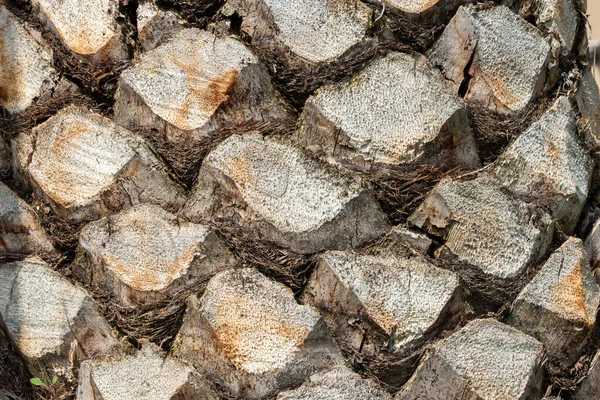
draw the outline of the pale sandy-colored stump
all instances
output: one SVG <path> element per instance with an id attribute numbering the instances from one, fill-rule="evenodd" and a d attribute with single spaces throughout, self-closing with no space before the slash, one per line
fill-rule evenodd
<path id="1" fill-rule="evenodd" d="M 318 258 L 317 266 L 308 283 L 304 295 L 305 301 L 330 315 L 335 336 L 357 352 L 374 353 L 383 350 L 405 356 L 409 355 L 428 339 L 457 320 L 465 311 L 458 274 L 437 268 L 417 255 L 397 254 L 366 255 L 353 252 L 330 251 L 325 253 Z M 371 326 L 377 334 L 365 332 L 359 321 Z M 356 320 L 352 325 L 347 321 Z"/>
<path id="2" fill-rule="evenodd" d="M 588 196 L 594 166 L 589 152 L 581 142 L 578 135 L 576 116 L 568 99 L 563 96 L 558 99 L 539 120 L 535 122 L 512 143 L 498 159 L 495 174 L 502 184 L 525 201 L 544 206 L 551 211 L 553 217 L 566 233 L 571 233 L 578 221 Z"/>
<path id="3" fill-rule="evenodd" d="M 169 162 L 178 174 L 185 176 L 193 160 L 189 157 L 196 157 L 196 147 L 201 145 L 202 141 L 219 134 L 224 130 L 255 124 L 271 124 L 292 122 L 291 116 L 282 98 L 274 88 L 267 70 L 241 42 L 231 37 L 218 37 L 209 32 L 189 27 L 179 31 L 163 44 L 143 54 L 138 62 L 121 75 L 115 105 L 115 122 L 131 130 L 143 130 L 157 145 L 157 149 Z"/>
<path id="4" fill-rule="evenodd" d="M 290 1 L 276 0 L 227 0 L 221 11 L 226 17 L 235 14 L 242 17 L 241 30 L 249 35 L 254 46 L 268 64 L 272 61 L 279 63 L 283 71 L 277 71 L 281 74 L 289 74 L 290 79 L 294 79 L 300 74 L 308 81 L 316 78 L 311 72 L 317 70 L 326 70 L 330 65 L 349 61 L 376 42 L 366 36 L 370 27 L 373 11 L 359 0 L 294 0 Z"/>
<path id="5" fill-rule="evenodd" d="M 99 0 L 91 2 L 86 2 L 75 0 L 32 0 L 33 9 L 38 16 L 53 33 L 59 37 L 62 42 L 70 51 L 88 61 L 103 63 L 108 60 L 115 61 L 122 61 L 128 59 L 128 53 L 122 32 L 124 19 L 119 10 L 119 0 Z"/>
<path id="6" fill-rule="evenodd" d="M 22 133 L 13 142 L 14 157 L 26 183 L 38 196 L 46 201 L 58 215 L 72 222 L 90 221 L 138 203 L 154 203 L 176 212 L 185 200 L 183 189 L 171 180 L 162 164 L 141 139 L 125 129 L 119 127 L 108 119 L 83 108 L 69 106 L 29 132 Z"/>
<path id="7" fill-rule="evenodd" d="M 413 376 L 396 397 L 397 400 L 409 400 L 426 399 L 431 400 L 462 399 L 502 400 L 540 398 L 544 370 L 542 362 L 544 357 L 543 347 L 541 343 L 513 328 L 491 319 L 472 321 L 459 331 L 446 339 L 438 342 L 422 362 Z"/>
<path id="8" fill-rule="evenodd" d="M 441 181 L 430 193 L 425 200 L 409 218 L 410 223 L 438 237 L 444 243 L 435 251 L 435 256 L 448 262 L 456 264 L 471 291 L 478 292 L 484 297 L 479 300 L 480 305 L 488 301 L 492 303 L 500 304 L 508 299 L 514 282 L 519 279 L 525 270 L 536 263 L 544 254 L 553 237 L 554 225 L 550 215 L 533 205 L 524 203 L 500 187 L 496 181 L 483 175 L 475 180 L 460 182 L 447 178 Z"/>
<path id="9" fill-rule="evenodd" d="M 600 289 L 596 283 L 589 267 L 589 259 L 581 239 L 570 238 L 555 252 L 550 257 L 538 273 L 528 284 L 514 301 L 508 323 L 541 341 L 551 357 L 567 367 L 571 366 L 579 357 L 586 340 L 594 328 L 596 320 L 596 315 L 600 301 Z"/>
<path id="10" fill-rule="evenodd" d="M 187 222 L 155 205 L 141 203 L 115 215 L 104 218 L 86 225 L 81 232 L 79 243 L 80 261 L 74 265 L 74 272 L 82 282 L 98 287 L 112 294 L 116 300 L 125 306 L 153 303 L 170 299 L 175 295 L 206 281 L 219 270 L 235 265 L 235 259 L 215 231 L 208 226 Z"/>
<path id="11" fill-rule="evenodd" d="M 32 376 L 43 376 L 40 368 L 46 369 L 50 376 L 54 374 L 71 379 L 73 370 L 77 365 L 77 361 L 118 350 L 118 344 L 109 326 L 91 297 L 87 292 L 69 282 L 40 259 L 36 258 L 29 258 L 24 261 L 5 264 L 0 268 L 0 314 L 8 332 L 22 356 Z"/>
<path id="12" fill-rule="evenodd" d="M 388 227 L 386 218 L 372 194 L 360 186 L 359 182 L 313 160 L 293 146 L 254 134 L 231 136 L 205 158 L 198 179 L 198 183 L 184 209 L 184 215 L 193 220 L 210 220 L 216 218 L 226 218 L 229 222 L 241 227 L 250 237 L 269 240 L 299 253 L 313 253 L 325 248 L 340 249 L 353 248 L 384 233 Z"/>
<path id="13" fill-rule="evenodd" d="M 367 379 L 362 378 L 347 367 L 341 366 L 336 366 L 329 369 L 311 375 L 307 382 L 296 389 L 282 392 L 277 396 L 277 400 L 307 400 L 311 399 L 336 400 L 352 400 L 356 399 L 367 400 L 392 400 L 392 396 L 374 382 Z"/>
<path id="14" fill-rule="evenodd" d="M 205 292 L 200 301 L 193 295 L 189 300 L 184 322 L 175 340 L 172 351 L 176 357 L 191 362 L 199 372 L 221 383 L 236 395 L 252 399 L 267 397 L 281 390 L 301 384 L 309 375 L 323 368 L 343 363 L 343 359 L 323 320 L 313 308 L 297 304 L 290 289 L 271 280 L 252 268 L 244 268 L 221 272 L 211 279 Z"/>
<path id="15" fill-rule="evenodd" d="M 441 75 L 430 70 L 424 58 L 417 58 L 403 53 L 392 53 L 368 63 L 367 67 L 347 82 L 321 87 L 306 103 L 300 121 L 300 126 L 295 136 L 299 144 L 330 161 L 362 170 L 375 170 L 379 168 L 415 168 L 424 164 L 429 164 L 449 169 L 458 166 L 470 168 L 479 166 L 479 161 L 464 102 L 452 90 Z"/>
<path id="16" fill-rule="evenodd" d="M 77 392 L 77 400 L 182 400 L 186 399 L 213 400 L 219 399 L 211 384 L 204 379 L 190 367 L 164 354 L 160 348 L 151 342 L 143 341 L 141 350 L 129 355 L 124 354 L 113 356 L 105 356 L 93 358 L 82 363 L 79 374 L 79 384 Z"/>
<path id="17" fill-rule="evenodd" d="M 52 53 L 42 39 L 40 34 L 19 19 L 0 4 L 0 105 L 12 114 L 21 112 L 31 105 L 35 99 L 53 88 L 59 79 L 58 71 L 53 67 Z"/>

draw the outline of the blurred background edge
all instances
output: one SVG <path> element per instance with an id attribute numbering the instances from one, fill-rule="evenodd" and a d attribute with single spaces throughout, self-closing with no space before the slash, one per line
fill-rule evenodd
<path id="1" fill-rule="evenodd" d="M 589 48 L 591 56 L 591 61 L 594 67 L 594 75 L 598 83 L 600 83 L 600 0 L 588 0 L 588 8 L 587 13 L 590 26 L 588 35 L 590 40 L 589 44 Z"/>

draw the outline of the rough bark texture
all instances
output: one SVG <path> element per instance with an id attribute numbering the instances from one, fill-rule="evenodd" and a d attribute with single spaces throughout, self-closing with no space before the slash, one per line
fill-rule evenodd
<path id="1" fill-rule="evenodd" d="M 385 0 L 384 3 L 390 7 L 404 13 L 412 19 L 416 19 L 419 21 L 425 21 L 430 22 L 440 18 L 441 14 L 444 12 L 454 12 L 459 4 L 468 3 L 468 0 Z"/>
<path id="2" fill-rule="evenodd" d="M 368 28 L 371 11 L 366 5 L 354 0 L 342 0 L 331 2 L 321 0 L 297 1 L 291 3 L 278 0 L 229 0 L 225 8 L 229 12 L 234 10 L 243 17 L 242 28 L 246 30 L 257 46 L 264 46 L 277 52 L 279 58 L 289 57 L 296 58 L 295 62 L 320 63 L 330 61 L 341 56 L 364 39 Z"/>
<path id="3" fill-rule="evenodd" d="M 118 345 L 109 325 L 99 311 L 91 296 L 82 289 L 72 285 L 40 259 L 31 258 L 23 261 L 3 265 L 0 271 L 0 314 L 8 331 L 23 357 L 31 374 L 35 376 L 45 373 L 45 368 L 53 368 L 48 372 L 68 379 L 77 366 L 76 361 L 115 351 Z"/>
<path id="4" fill-rule="evenodd" d="M 77 400 L 151 400 L 160 399 L 179 400 L 192 399 L 217 400 L 218 397 L 211 385 L 191 368 L 165 355 L 159 347 L 151 343 L 144 342 L 142 349 L 131 355 L 104 356 L 83 362 L 79 374 L 79 386 L 77 392 Z"/>
<path id="5" fill-rule="evenodd" d="M 148 202 L 158 204 L 172 211 L 177 211 L 185 200 L 183 190 L 169 178 L 161 163 L 142 140 L 107 119 L 88 110 L 72 106 L 62 110 L 54 116 L 28 133 L 23 133 L 13 143 L 15 162 L 28 186 L 41 198 L 45 199 L 61 217 L 74 222 L 93 220 L 133 204 Z"/>
<path id="6" fill-rule="evenodd" d="M 173 400 L 196 399 L 332 400 L 383 399 L 562 400 L 599 398 L 600 217 L 600 95 L 589 56 L 585 0 L 0 0 L 0 400 Z"/>
<path id="7" fill-rule="evenodd" d="M 425 233 L 409 227 L 403 224 L 399 224 L 391 228 L 391 229 L 387 234 L 387 239 L 398 245 L 411 248 L 425 255 L 427 255 L 434 241 L 428 237 Z"/>
<path id="8" fill-rule="evenodd" d="M 131 130 L 149 130 L 152 140 L 157 143 L 156 148 L 172 165 L 178 175 L 184 178 L 190 173 L 198 172 L 194 162 L 188 158 L 199 154 L 194 148 L 202 145 L 202 141 L 217 135 L 221 130 L 259 123 L 285 123 L 291 116 L 281 96 L 275 91 L 267 71 L 241 42 L 233 38 L 220 38 L 206 31 L 191 28 L 180 31 L 164 44 L 143 54 L 139 62 L 121 75 L 115 106 L 115 122 Z"/>
<path id="9" fill-rule="evenodd" d="M 600 352 L 597 352 L 592 361 L 590 366 L 588 375 L 582 383 L 581 386 L 574 395 L 574 399 L 579 400 L 590 399 L 596 397 L 600 392 Z"/>
<path id="10" fill-rule="evenodd" d="M 600 147 L 600 96 L 597 83 L 592 73 L 591 69 L 587 68 L 581 72 L 581 77 L 578 83 L 577 91 L 575 95 L 575 99 L 579 112 L 581 116 L 580 123 L 586 142 L 591 148 L 597 151 Z"/>
<path id="11" fill-rule="evenodd" d="M 456 91 L 465 97 L 465 101 L 502 113 L 517 113 L 524 110 L 531 100 L 537 97 L 544 87 L 546 76 L 546 67 L 551 55 L 551 47 L 544 39 L 541 32 L 504 6 L 481 9 L 472 5 L 460 8 L 428 55 L 431 66 L 440 70 L 444 76 L 452 82 Z"/>
<path id="12" fill-rule="evenodd" d="M 360 329 L 355 328 L 362 321 L 372 324 L 373 328 L 383 333 L 386 341 L 384 350 L 405 356 L 417 349 L 429 336 L 434 334 L 445 324 L 451 325 L 466 310 L 462 301 L 458 275 L 435 267 L 417 256 L 386 254 L 376 256 L 337 251 L 324 253 L 320 258 L 305 291 L 304 300 L 322 310 L 335 315 L 332 329 L 336 336 L 345 341 L 347 346 L 358 352 L 376 352 L 381 344 L 369 337 Z M 348 324 L 348 318 L 359 319 L 352 325 Z"/>
<path id="13" fill-rule="evenodd" d="M 309 375 L 317 370 L 343 362 L 342 356 L 330 335 L 322 319 L 314 309 L 297 304 L 290 290 L 282 285 L 271 281 L 254 269 L 245 268 L 219 273 L 210 281 L 202 298 L 198 301 L 194 296 L 189 299 L 184 323 L 175 341 L 173 353 L 178 358 L 189 361 L 202 373 L 219 381 L 234 393 L 251 399 L 269 396 L 286 387 L 298 385 Z"/>
<path id="14" fill-rule="evenodd" d="M 313 253 L 326 248 L 343 249 L 356 247 L 383 234 L 388 229 L 388 223 L 378 204 L 370 192 L 360 186 L 360 182 L 334 169 L 326 167 L 311 159 L 295 147 L 258 135 L 234 135 L 226 140 L 207 156 L 200 172 L 197 185 L 182 212 L 191 220 L 208 221 L 217 218 L 224 218 L 234 221 L 245 229 L 249 235 L 266 239 L 299 253 Z"/>
<path id="15" fill-rule="evenodd" d="M 221 12 L 226 16 L 236 15 L 242 18 L 241 29 L 250 37 L 252 45 L 256 52 L 270 69 L 279 69 L 280 74 L 293 81 L 300 77 L 297 87 L 291 88 L 294 94 L 306 95 L 315 89 L 337 70 L 354 61 L 376 44 L 376 40 L 366 36 L 371 27 L 373 10 L 358 0 L 311 0 L 307 1 L 297 0 L 292 2 L 279 0 L 227 0 Z"/>
<path id="16" fill-rule="evenodd" d="M 34 99 L 53 87 L 58 80 L 58 73 L 52 65 L 52 56 L 47 46 L 37 32 L 33 31 L 3 6 L 0 6 L 0 25 L 2 29 L 0 40 L 0 85 L 0 105 L 11 113 L 18 113 L 30 106 Z"/>
<path id="17" fill-rule="evenodd" d="M 0 138 L 0 179 L 5 180 L 11 175 L 11 154 L 9 144 L 2 138 Z"/>
<path id="18" fill-rule="evenodd" d="M 121 22 L 119 22 L 120 13 L 119 8 L 119 2 L 115 0 L 104 0 L 88 3 L 71 0 L 64 1 L 58 0 L 32 0 L 32 4 L 41 21 L 60 38 L 64 45 L 77 55 L 97 63 L 101 63 L 108 59 L 116 61 L 125 60 L 128 56 L 128 51 L 123 39 Z"/>
<path id="19" fill-rule="evenodd" d="M 49 238 L 35 217 L 33 212 L 28 204 L 20 198 L 4 184 L 0 182 L 0 257 L 5 256 L 19 256 L 35 254 L 43 256 L 52 256 L 56 254 L 55 250 Z"/>
<path id="20" fill-rule="evenodd" d="M 429 70 L 424 59 L 416 59 L 406 54 L 393 53 L 373 61 L 361 72 L 346 83 L 322 87 L 306 102 L 296 137 L 299 144 L 317 154 L 344 165 L 363 170 L 371 170 L 381 168 L 415 168 L 424 164 L 429 164 L 449 169 L 458 166 L 472 168 L 480 166 L 464 103 L 445 83 L 442 77 Z"/>
<path id="21" fill-rule="evenodd" d="M 75 272 L 86 285 L 96 286 L 112 294 L 119 302 L 125 306 L 163 301 L 176 294 L 206 281 L 218 271 L 235 265 L 235 259 L 222 240 L 213 229 L 207 226 L 187 222 L 165 211 L 159 205 L 141 204 L 132 207 L 121 213 L 91 223 L 84 227 L 80 235 L 79 248 L 81 254 L 80 261 L 74 265 Z"/>
<path id="22" fill-rule="evenodd" d="M 560 97 L 546 113 L 511 144 L 498 160 L 495 174 L 502 184 L 525 201 L 532 202 L 550 209 L 553 217 L 566 233 L 572 233 L 576 225 L 588 195 L 594 165 L 587 149 L 581 144 L 577 134 L 576 118 L 567 97 Z"/>
<path id="23" fill-rule="evenodd" d="M 513 304 L 508 323 L 541 341 L 545 346 L 550 356 L 566 364 L 572 364 L 579 358 L 581 350 L 595 324 L 597 311 L 600 304 L 600 291 L 589 268 L 588 256 L 580 239 L 571 238 L 554 253 L 542 267 L 540 271 L 528 284 L 519 295 Z"/>
<path id="24" fill-rule="evenodd" d="M 297 389 L 283 392 L 277 396 L 277 400 L 327 399 L 334 400 L 340 400 L 353 398 L 357 398 L 365 400 L 391 400 L 392 396 L 372 382 L 362 378 L 351 370 L 343 366 L 337 366 L 332 368 L 312 375 L 307 382 Z"/>
<path id="25" fill-rule="evenodd" d="M 597 221 L 593 226 L 588 236 L 585 240 L 585 245 L 587 253 L 590 258 L 590 265 L 592 270 L 595 271 L 600 267 L 600 221 Z"/>
<path id="26" fill-rule="evenodd" d="M 184 28 L 185 22 L 177 13 L 169 10 L 161 10 L 153 0 L 148 0 L 144 1 L 140 1 L 136 11 L 137 21 L 138 37 L 141 45 L 144 51 L 152 50 L 173 36 L 182 29 Z"/>
<path id="27" fill-rule="evenodd" d="M 409 399 L 427 399 L 436 400 L 457 399 L 482 400 L 539 398 L 541 394 L 540 377 L 543 372 L 542 362 L 543 358 L 543 345 L 529 336 L 496 321 L 488 319 L 471 322 L 461 330 L 436 345 L 421 363 L 411 379 L 395 398 L 400 400 Z"/>
<path id="28" fill-rule="evenodd" d="M 552 40 L 558 40 L 561 47 L 561 54 L 568 55 L 573 49 L 578 29 L 577 24 L 577 14 L 581 7 L 577 1 L 571 0 L 521 0 L 516 2 L 520 7 L 520 14 L 525 17 L 533 15 L 539 27 L 552 33 L 557 36 Z"/>
<path id="29" fill-rule="evenodd" d="M 515 281 L 519 279 L 529 266 L 534 265 L 545 253 L 552 239 L 554 224 L 549 215 L 541 209 L 522 202 L 502 189 L 495 180 L 483 176 L 471 181 L 459 182 L 447 179 L 438 184 L 419 207 L 409 218 L 409 222 L 438 237 L 443 243 L 435 252 L 436 257 L 459 265 L 459 269 L 471 290 L 480 292 L 484 299 L 491 302 L 502 303 L 509 297 Z M 474 274 L 472 268 L 480 271 Z"/>

